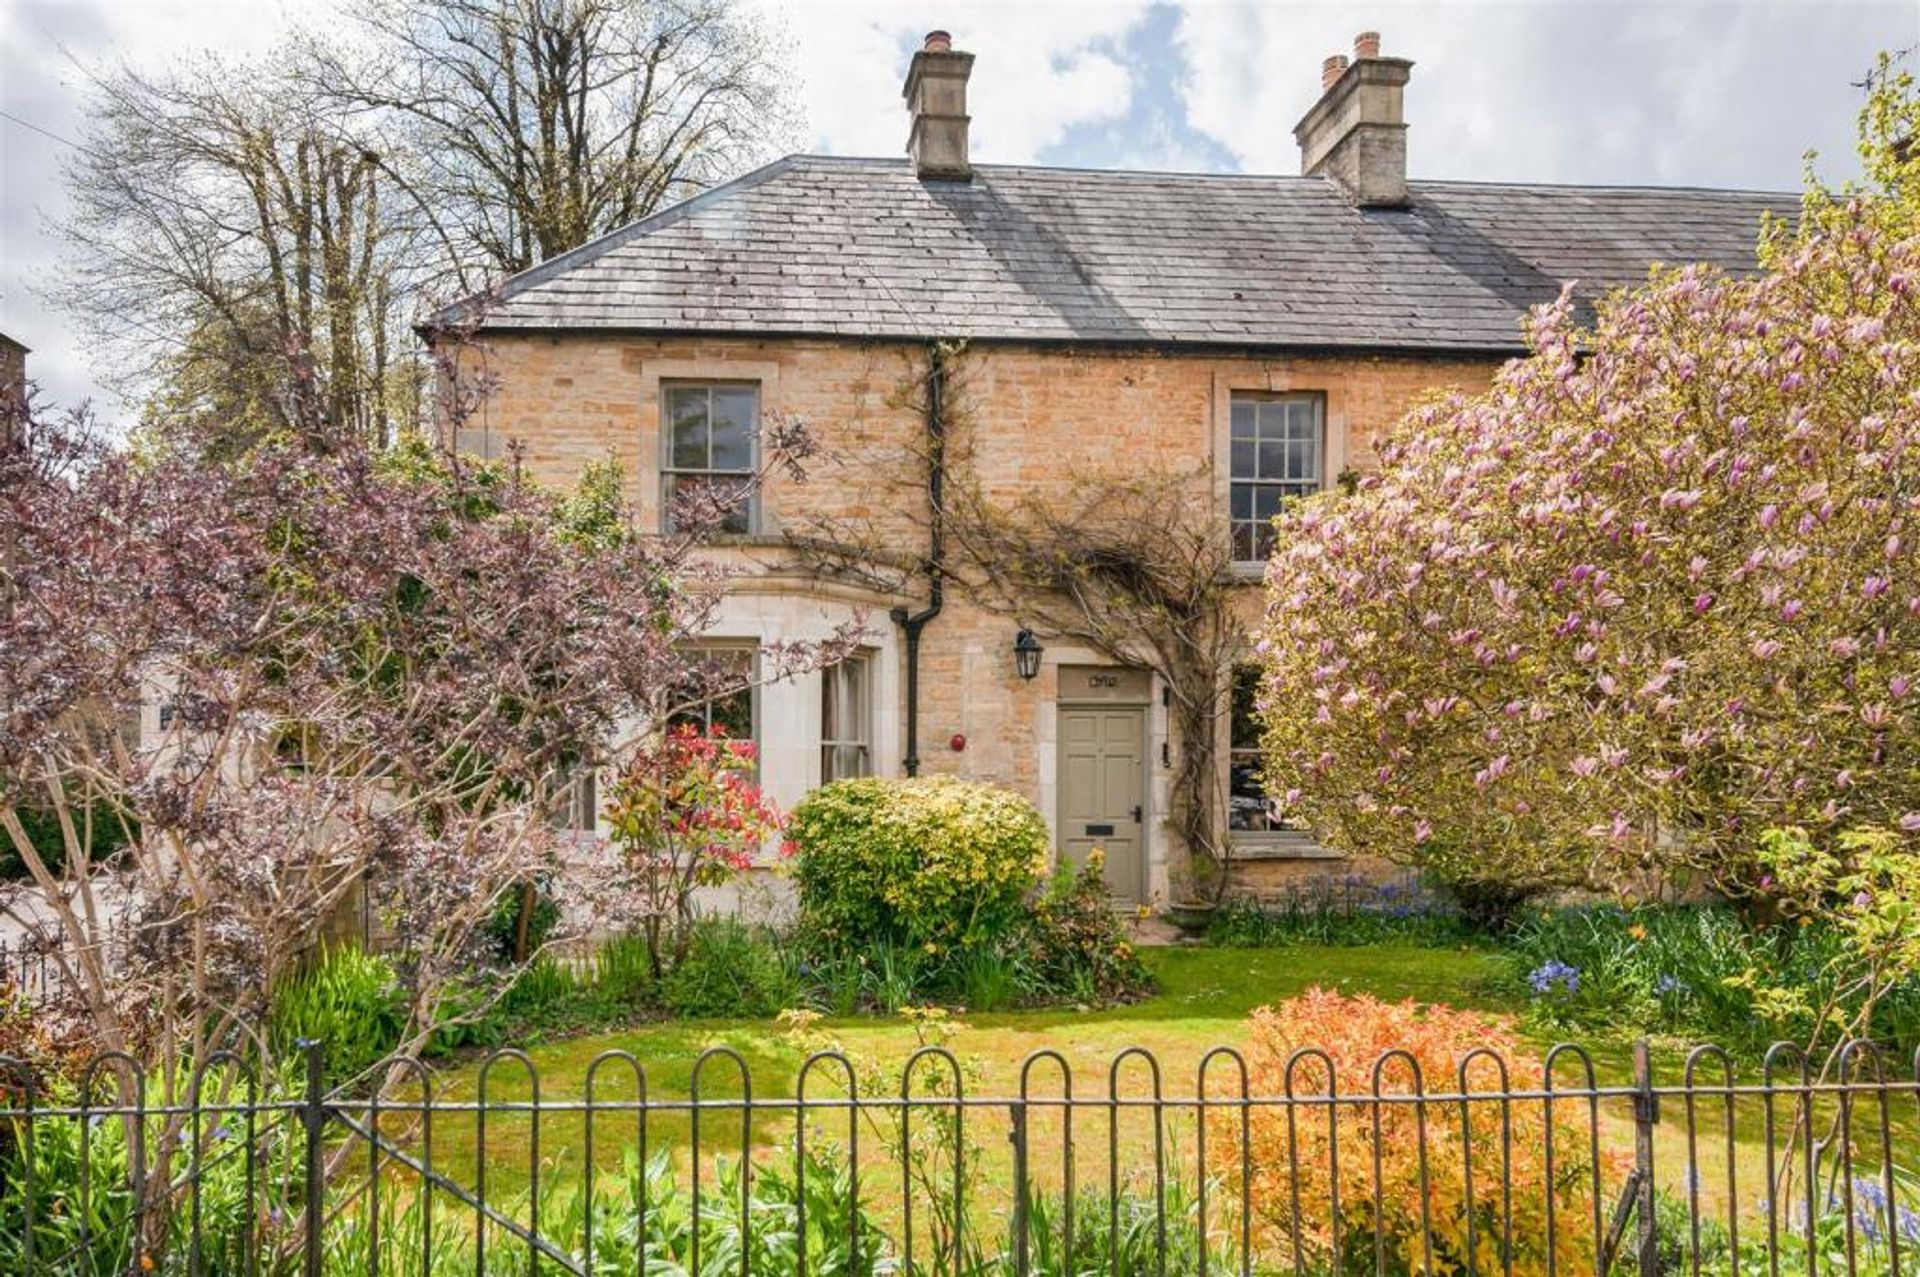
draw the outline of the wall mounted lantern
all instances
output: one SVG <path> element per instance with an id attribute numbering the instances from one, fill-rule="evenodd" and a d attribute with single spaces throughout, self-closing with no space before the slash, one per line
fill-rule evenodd
<path id="1" fill-rule="evenodd" d="M 1031 630 L 1024 628 L 1018 631 L 1013 644 L 1017 671 L 1021 680 L 1031 680 L 1038 675 L 1043 647 Z"/>

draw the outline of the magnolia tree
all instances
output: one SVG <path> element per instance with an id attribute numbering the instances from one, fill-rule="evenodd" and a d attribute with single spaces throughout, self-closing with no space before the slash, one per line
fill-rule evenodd
<path id="1" fill-rule="evenodd" d="M 1381 468 L 1352 495 L 1309 502 L 1281 517 L 1260 644 L 1266 673 L 1261 695 L 1271 785 L 1332 840 L 1431 868 L 1460 883 L 1507 889 L 1626 881 L 1638 872 L 1690 867 L 1734 888 L 1752 885 L 1759 833 L 1771 827 L 1877 826 L 1920 834 L 1920 218 L 1920 157 L 1891 142 L 1917 122 L 1904 84 L 1884 83 L 1869 114 L 1868 167 L 1879 193 L 1813 194 L 1798 230 L 1770 229 L 1759 276 L 1735 279 L 1698 266 L 1670 271 L 1601 303 L 1593 331 L 1577 330 L 1567 298 L 1532 317 L 1530 357 L 1508 364 L 1487 394 L 1440 400 L 1413 414 L 1383 449 Z"/>

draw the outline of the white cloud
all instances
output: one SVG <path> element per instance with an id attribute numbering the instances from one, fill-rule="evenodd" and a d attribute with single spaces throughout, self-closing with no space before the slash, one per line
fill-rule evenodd
<path id="1" fill-rule="evenodd" d="M 1880 49 L 1906 48 L 1920 39 L 1920 10 L 1906 0 L 1773 1 L 1746 3 L 1544 0 L 1533 4 L 1378 0 L 1363 7 L 1328 3 L 1196 3 L 1184 7 L 1178 43 L 1190 70 L 1184 99 L 1190 124 L 1220 141 L 1252 171 L 1293 172 L 1299 162 L 1291 128 L 1317 97 L 1321 59 L 1350 49 L 1351 36 L 1366 26 L 1382 30 L 1384 52 L 1416 61 L 1407 97 L 1410 172 L 1436 178 L 1796 187 L 1802 152 L 1812 146 L 1831 158 L 1830 169 L 1849 171 L 1858 80 Z"/>
<path id="2" fill-rule="evenodd" d="M 956 46 L 978 57 L 969 88 L 972 150 L 977 159 L 994 162 L 1028 162 L 1075 124 L 1107 122 L 1125 114 L 1133 94 L 1133 74 L 1102 45 L 1118 42 L 1147 12 L 1146 0 L 1062 5 L 865 0 L 764 0 L 784 18 L 808 121 L 809 148 L 842 155 L 902 155 L 908 124 L 900 94 L 908 60 L 927 30 L 950 30 Z"/>

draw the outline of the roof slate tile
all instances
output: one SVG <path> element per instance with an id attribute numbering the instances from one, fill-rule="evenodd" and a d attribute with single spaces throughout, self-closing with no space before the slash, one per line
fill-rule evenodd
<path id="1" fill-rule="evenodd" d="M 807 334 L 855 337 L 952 337 L 1076 342 L 1509 351 L 1520 348 L 1523 313 L 1577 280 L 1580 299 L 1644 279 L 1654 262 L 1703 261 L 1737 273 L 1755 270 L 1755 242 L 1763 213 L 1795 214 L 1799 199 L 1787 193 L 1412 182 L 1406 209 L 1357 209 L 1326 179 L 1112 172 L 980 165 L 971 183 L 920 181 L 908 162 L 799 156 L 779 161 L 509 279 L 487 328 Z"/>

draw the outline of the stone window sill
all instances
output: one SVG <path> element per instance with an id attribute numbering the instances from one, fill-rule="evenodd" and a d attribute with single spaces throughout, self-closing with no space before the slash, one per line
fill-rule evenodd
<path id="1" fill-rule="evenodd" d="M 1271 861 L 1342 861 L 1348 859 L 1344 852 L 1317 844 L 1309 835 L 1298 833 L 1238 833 L 1230 836 L 1233 860 L 1240 863 Z"/>

